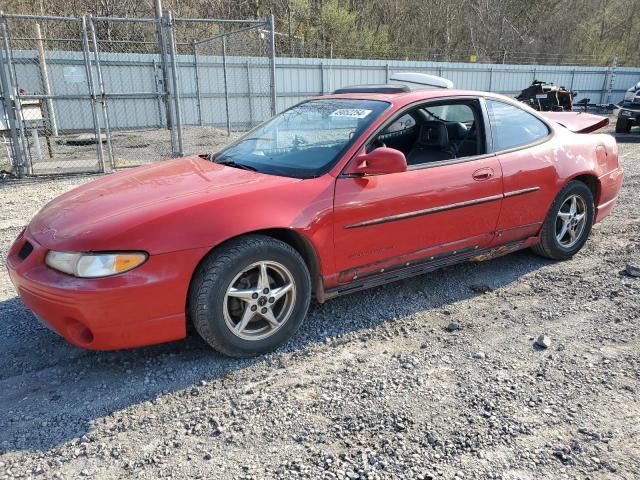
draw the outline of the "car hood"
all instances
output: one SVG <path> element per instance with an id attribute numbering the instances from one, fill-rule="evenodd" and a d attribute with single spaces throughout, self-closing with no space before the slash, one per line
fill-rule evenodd
<path id="1" fill-rule="evenodd" d="M 133 249 L 144 245 L 139 238 L 144 230 L 140 226 L 152 224 L 162 217 L 182 214 L 185 223 L 210 221 L 209 219 L 188 217 L 194 206 L 216 203 L 218 209 L 230 198 L 264 196 L 266 190 L 277 189 L 302 180 L 258 173 L 220 165 L 197 157 L 187 157 L 157 163 L 103 177 L 72 190 L 51 201 L 35 216 L 28 228 L 30 235 L 43 246 L 62 250 L 94 250 L 113 249 L 121 246 Z"/>

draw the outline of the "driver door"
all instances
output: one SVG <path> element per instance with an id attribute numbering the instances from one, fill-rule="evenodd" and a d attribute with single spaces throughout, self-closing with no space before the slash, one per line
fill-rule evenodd
<path id="1" fill-rule="evenodd" d="M 362 176 L 340 176 L 336 181 L 334 208 L 335 221 L 334 232 L 337 284 L 344 283 L 420 263 L 439 262 L 449 257 L 469 255 L 489 245 L 494 236 L 502 201 L 502 173 L 500 164 L 493 154 L 487 154 L 483 108 L 477 99 L 468 101 L 478 137 L 484 147 L 471 155 L 409 166 L 407 171 L 382 175 Z M 368 144 L 381 141 L 377 137 Z"/>

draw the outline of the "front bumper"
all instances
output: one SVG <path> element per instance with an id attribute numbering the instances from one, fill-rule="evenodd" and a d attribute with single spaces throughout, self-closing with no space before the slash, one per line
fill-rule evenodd
<path id="1" fill-rule="evenodd" d="M 44 260 L 48 249 L 39 244 L 29 235 L 27 231 L 19 236 L 9 251 L 7 262 L 10 277 L 22 301 L 36 316 L 71 343 L 79 347 L 96 350 L 109 350 L 136 347 L 185 338 L 186 332 L 185 308 L 189 284 L 193 271 L 207 250 L 197 249 L 150 256 L 147 262 L 134 270 L 110 277 L 94 279 L 80 279 L 56 271 L 45 265 Z M 27 241 L 31 247 L 25 248 Z"/>
<path id="2" fill-rule="evenodd" d="M 618 119 L 622 118 L 638 123 L 640 122 L 640 105 L 626 106 L 623 105 L 620 109 L 618 113 Z"/>

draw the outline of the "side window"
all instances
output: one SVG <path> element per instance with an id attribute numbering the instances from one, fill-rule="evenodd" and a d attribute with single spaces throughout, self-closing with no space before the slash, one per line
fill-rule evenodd
<path id="1" fill-rule="evenodd" d="M 505 150 L 533 143 L 546 137 L 549 133 L 548 127 L 534 116 L 527 112 L 515 106 L 501 102 L 487 99 L 488 113 L 493 135 L 494 150 L 497 151 Z"/>
<path id="2" fill-rule="evenodd" d="M 425 110 L 431 117 L 450 122 L 458 122 L 466 124 L 468 126 L 472 125 L 474 121 L 474 114 L 472 109 L 468 105 L 462 104 L 452 104 L 450 105 L 440 105 L 426 108 Z"/>
<path id="3" fill-rule="evenodd" d="M 415 141 L 416 135 L 416 121 L 411 114 L 407 113 L 393 121 L 379 134 L 375 142 L 369 145 L 369 150 L 382 146 L 387 146 L 402 151 L 406 155 Z"/>
<path id="4" fill-rule="evenodd" d="M 369 150 L 382 146 L 393 148 L 404 153 L 409 167 L 477 156 L 486 153 L 485 131 L 482 119 L 482 112 L 479 100 L 475 99 L 428 102 L 415 107 L 400 117 L 394 120 L 376 137 L 368 145 Z"/>
<path id="5" fill-rule="evenodd" d="M 407 113 L 396 120 L 387 127 L 380 135 L 385 135 L 396 134 L 400 135 L 404 133 L 408 130 L 414 127 L 416 123 L 412 116 Z"/>

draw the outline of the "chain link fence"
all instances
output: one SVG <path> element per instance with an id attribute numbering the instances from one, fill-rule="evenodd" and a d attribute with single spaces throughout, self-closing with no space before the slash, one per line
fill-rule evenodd
<path id="1" fill-rule="evenodd" d="M 220 24 L 194 20 L 176 20 L 178 81 L 182 92 L 181 114 L 183 138 L 186 154 L 200 153 L 202 147 L 209 145 L 211 139 L 225 141 L 227 136 L 250 129 L 275 113 L 274 62 L 269 23 L 230 21 Z M 197 38 L 192 37 L 194 26 L 200 32 Z"/>
<path id="2" fill-rule="evenodd" d="M 0 15 L 0 169 L 18 176 L 82 172 L 104 172 L 186 154 L 209 153 L 235 132 L 245 131 L 275 113 L 275 50 L 273 19 L 250 20 L 180 19 L 167 12 L 160 18 L 139 19 L 106 17 L 53 17 L 22 15 Z"/>
<path id="3" fill-rule="evenodd" d="M 483 64 L 467 58 L 465 62 L 374 60 L 375 51 L 355 52 L 364 58 L 335 59 L 341 51 L 314 43 L 312 39 L 273 31 L 273 17 L 263 20 L 176 18 L 169 11 L 159 18 L 63 17 L 0 14 L 0 171 L 18 176 L 81 172 L 105 172 L 178 156 L 211 153 L 239 132 L 246 131 L 274 114 L 310 96 L 321 95 L 345 85 L 385 83 L 394 72 L 415 71 L 447 77 L 459 88 L 492 91 L 514 96 L 534 80 L 545 80 L 580 92 L 575 99 L 605 105 L 619 101 L 628 87 L 638 82 L 639 69 L 619 66 L 615 61 L 607 67 L 553 65 Z M 275 50 L 285 56 L 279 57 L 276 83 Z M 391 51 L 385 58 L 396 58 L 400 55 Z M 440 59 L 436 54 L 422 57 Z"/>

